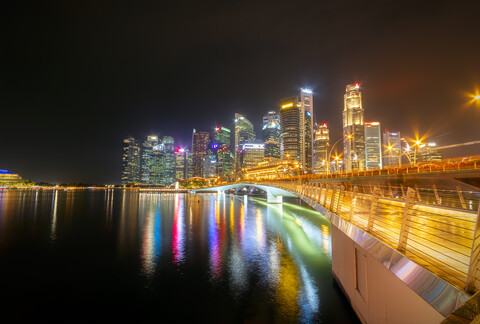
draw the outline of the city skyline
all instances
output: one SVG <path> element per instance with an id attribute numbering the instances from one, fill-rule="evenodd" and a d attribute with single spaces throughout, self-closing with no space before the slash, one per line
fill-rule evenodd
<path id="1" fill-rule="evenodd" d="M 328 122 L 332 144 L 341 137 L 343 95 L 346 84 L 359 82 L 364 90 L 365 121 L 379 121 L 382 127 L 412 137 L 428 134 L 431 140 L 445 145 L 477 140 L 476 126 L 480 113 L 476 105 L 468 105 L 468 93 L 475 93 L 480 85 L 480 45 L 475 41 L 478 24 L 474 7 L 442 2 L 411 2 L 392 5 L 380 2 L 371 6 L 354 5 L 354 10 L 345 10 L 349 5 L 302 2 L 296 3 L 226 5 L 215 9 L 191 3 L 187 13 L 179 4 L 164 5 L 144 2 L 131 7 L 120 1 L 117 6 L 61 3 L 54 5 L 44 2 L 31 3 L 29 9 L 12 1 L 5 6 L 2 33 L 6 49 L 1 55 L 3 65 L 1 103 L 4 122 L 0 134 L 5 139 L 0 166 L 34 181 L 118 183 L 121 166 L 122 139 L 128 134 L 142 139 L 151 134 L 172 136 L 183 145 L 191 143 L 191 129 L 208 130 L 218 124 L 232 123 L 234 112 L 242 113 L 254 124 L 257 138 L 261 138 L 261 115 L 276 109 L 279 99 L 295 94 L 302 87 L 314 90 L 316 123 Z M 133 10 L 138 14 L 123 21 L 115 18 Z M 154 13 L 163 11 L 170 13 L 168 24 Z M 187 26 L 170 33 L 165 33 L 167 26 Z M 302 52 L 290 44 L 288 38 L 302 44 Z M 125 23 L 134 27 L 125 32 Z M 474 146 L 463 151 L 478 151 Z M 359 35 L 351 38 L 344 35 Z M 109 19 L 106 14 L 113 11 Z"/>

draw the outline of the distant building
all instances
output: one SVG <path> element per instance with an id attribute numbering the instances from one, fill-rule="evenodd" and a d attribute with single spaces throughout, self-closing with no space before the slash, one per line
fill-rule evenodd
<path id="1" fill-rule="evenodd" d="M 143 146 L 141 162 L 141 182 L 144 186 L 150 184 L 150 175 L 151 167 L 154 162 L 153 147 L 158 146 L 158 136 L 152 135 L 147 137 L 147 139 L 143 142 Z"/>
<path id="2" fill-rule="evenodd" d="M 169 185 L 175 182 L 176 178 L 175 176 L 176 172 L 175 150 L 174 145 L 174 141 L 173 137 L 167 136 L 163 136 L 162 140 L 164 152 L 164 172 L 162 176 L 162 185 Z"/>
<path id="3" fill-rule="evenodd" d="M 187 164 L 186 157 L 186 153 L 189 151 L 178 147 L 175 150 L 175 157 L 176 169 L 175 176 L 176 180 L 186 179 L 187 178 L 186 174 Z"/>
<path id="4" fill-rule="evenodd" d="M 390 132 L 387 130 L 385 130 L 382 135 L 383 139 L 383 167 L 391 167 L 389 166 L 397 167 L 400 165 L 399 160 L 401 160 L 401 141 L 400 132 Z"/>
<path id="5" fill-rule="evenodd" d="M 300 137 L 301 133 L 300 128 L 300 118 L 301 112 L 300 105 L 298 102 L 298 97 L 294 96 L 279 100 L 280 109 L 281 137 L 283 150 L 282 155 L 282 159 L 291 159 L 299 161 L 301 156 L 300 141 Z"/>
<path id="6" fill-rule="evenodd" d="M 140 174 L 141 154 L 141 149 L 139 144 L 133 137 L 129 136 L 130 137 L 125 138 L 123 142 L 122 168 L 122 174 L 121 179 L 122 185 L 131 184 L 138 184 L 141 178 Z"/>
<path id="7" fill-rule="evenodd" d="M 443 159 L 443 155 L 441 151 L 436 148 L 437 146 L 435 142 L 428 142 L 430 143 L 420 145 L 420 147 L 418 151 L 417 152 L 417 160 L 420 164 L 420 162 L 424 163 L 431 162 L 439 162 Z"/>
<path id="8" fill-rule="evenodd" d="M 234 144 L 234 169 L 235 175 L 239 171 L 240 167 L 239 150 L 241 149 L 241 145 L 254 141 L 256 136 L 255 135 L 253 124 L 242 115 L 235 112 L 235 128 L 234 133 L 235 131 Z"/>
<path id="9" fill-rule="evenodd" d="M 259 144 L 248 143 L 244 144 L 241 151 L 242 165 L 242 169 L 248 169 L 253 167 L 257 167 L 258 163 L 262 161 L 264 157 L 264 144 Z"/>
<path id="10" fill-rule="evenodd" d="M 193 177 L 203 177 L 203 161 L 207 154 L 207 147 L 210 142 L 210 133 L 202 131 L 198 132 L 194 129 L 192 139 L 192 157 L 193 169 L 192 171 Z"/>
<path id="11" fill-rule="evenodd" d="M 279 115 L 274 112 L 270 112 L 263 117 L 263 128 L 262 126 L 265 151 L 265 157 L 279 158 L 281 157 L 280 144 L 281 127 L 279 121 Z"/>
<path id="12" fill-rule="evenodd" d="M 315 128 L 314 145 L 314 173 L 318 174 L 321 173 L 325 173 L 327 170 L 327 166 L 329 162 L 328 156 L 329 142 L 330 138 L 329 137 L 329 130 L 327 126 L 327 122 L 322 124 L 316 124 Z"/>
<path id="13" fill-rule="evenodd" d="M 346 92 L 344 96 L 343 125 L 344 158 L 343 165 L 346 171 L 357 170 L 365 170 L 365 158 L 366 160 L 365 148 L 364 110 L 362 104 L 362 94 L 360 90 L 360 86 L 357 82 L 356 84 L 351 84 L 346 86 Z"/>
<path id="14" fill-rule="evenodd" d="M 380 122 L 364 122 L 365 128 L 365 145 L 366 167 L 368 170 L 375 169 L 382 169 L 382 148 L 381 139 Z"/>
<path id="15" fill-rule="evenodd" d="M 217 176 L 217 158 L 215 154 L 207 154 L 204 159 L 203 162 L 203 177 L 206 178 L 216 178 Z"/>
<path id="16" fill-rule="evenodd" d="M 230 137 L 231 133 L 230 129 L 221 126 L 217 126 L 214 132 L 214 138 L 212 148 L 218 157 L 216 158 L 217 164 L 217 176 L 223 179 L 227 179 L 231 175 L 233 171 L 233 166 L 234 158 L 230 150 Z"/>
<path id="17" fill-rule="evenodd" d="M 301 88 L 300 95 L 300 109 L 301 107 L 300 118 L 300 162 L 307 173 L 313 173 L 314 166 L 313 145 L 313 129 L 314 125 L 313 120 L 313 91 L 309 89 Z"/>
<path id="18" fill-rule="evenodd" d="M 3 183 L 18 182 L 22 182 L 23 180 L 19 175 L 19 174 L 12 173 L 7 170 L 0 170 L 0 185 Z"/>

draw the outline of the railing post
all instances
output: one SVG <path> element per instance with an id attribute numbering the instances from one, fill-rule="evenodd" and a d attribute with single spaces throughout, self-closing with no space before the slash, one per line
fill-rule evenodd
<path id="1" fill-rule="evenodd" d="M 320 199 L 320 193 L 322 184 L 317 183 L 316 186 L 315 195 L 315 199 L 314 199 L 316 203 L 319 203 Z"/>
<path id="2" fill-rule="evenodd" d="M 356 186 L 354 186 L 353 190 L 351 203 L 348 217 L 348 221 L 352 222 L 354 215 L 354 211 L 356 203 L 357 195 L 358 191 L 358 187 Z"/>
<path id="3" fill-rule="evenodd" d="M 467 207 L 461 190 L 460 186 L 458 186 L 456 187 L 459 197 L 462 207 L 462 208 L 466 209 Z"/>
<path id="4" fill-rule="evenodd" d="M 479 269 L 478 269 L 480 261 L 480 225 L 479 221 L 480 215 L 480 203 L 478 208 L 475 228 L 473 240 L 467 278 L 466 291 L 472 293 L 476 291 L 475 286 L 476 279 L 479 275 Z"/>
<path id="5" fill-rule="evenodd" d="M 334 186 L 332 191 L 332 195 L 329 203 L 329 210 L 333 212 L 334 211 L 333 206 L 334 204 L 335 194 L 337 187 L 338 186 Z"/>
<path id="6" fill-rule="evenodd" d="M 420 202 L 422 201 L 421 196 L 419 191 L 418 186 L 419 185 L 415 184 L 415 189 L 418 201 Z"/>
<path id="7" fill-rule="evenodd" d="M 414 204 L 415 200 L 415 189 L 408 187 L 405 202 L 404 209 L 402 217 L 402 223 L 399 238 L 398 246 L 397 248 L 400 252 L 404 252 L 406 249 L 408 238 L 410 223 L 411 218 Z"/>
<path id="8" fill-rule="evenodd" d="M 433 187 L 436 200 L 437 205 L 441 205 L 441 201 L 439 196 L 438 193 L 437 188 L 435 184 L 433 184 Z"/>
<path id="9" fill-rule="evenodd" d="M 326 208 L 326 202 L 328 194 L 328 185 L 325 185 L 325 193 L 323 195 L 323 201 L 322 206 Z"/>
<path id="10" fill-rule="evenodd" d="M 371 233 L 373 230 L 374 222 L 376 214 L 377 207 L 378 201 L 378 196 L 380 192 L 380 189 L 374 185 L 372 198 L 371 202 L 369 215 L 368 220 L 367 228 L 367 232 Z"/>
<path id="11" fill-rule="evenodd" d="M 388 183 L 389 193 L 391 198 L 392 197 L 393 199 L 394 196 L 393 195 L 392 188 L 390 183 Z"/>
<path id="12" fill-rule="evenodd" d="M 343 199 L 343 198 L 345 187 L 342 185 L 341 184 L 339 194 L 335 210 L 335 212 L 338 216 L 339 214 L 339 208 L 341 208 L 341 202 Z"/>

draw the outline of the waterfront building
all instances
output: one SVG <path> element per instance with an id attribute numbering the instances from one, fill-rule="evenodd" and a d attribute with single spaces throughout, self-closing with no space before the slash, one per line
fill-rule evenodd
<path id="1" fill-rule="evenodd" d="M 282 159 L 291 159 L 299 161 L 301 156 L 300 143 L 300 118 L 301 112 L 300 105 L 298 101 L 298 97 L 294 96 L 280 100 L 279 104 L 280 108 L 281 137 L 283 150 L 282 155 Z"/>
<path id="2" fill-rule="evenodd" d="M 313 118 L 313 92 L 311 89 L 301 88 L 300 93 L 300 102 L 299 102 L 301 110 L 300 115 L 300 161 L 306 173 L 313 173 L 314 164 L 313 147 L 313 125 L 314 127 Z"/>
<path id="3" fill-rule="evenodd" d="M 327 170 L 327 165 L 329 162 L 328 156 L 329 144 L 330 139 L 329 136 L 329 130 L 325 122 L 322 124 L 315 124 L 314 149 L 314 173 L 318 174 L 321 173 L 325 173 Z"/>
<path id="4" fill-rule="evenodd" d="M 212 146 L 213 151 L 215 152 L 217 156 L 216 160 L 217 172 L 217 176 L 223 179 L 227 179 L 233 171 L 233 162 L 234 158 L 230 150 L 231 133 L 230 129 L 220 126 L 216 126 L 214 133 L 214 138 Z"/>
<path id="5" fill-rule="evenodd" d="M 7 170 L 0 170 L 0 186 L 3 182 L 3 184 L 8 183 L 13 183 L 22 182 L 23 180 L 19 175 L 19 174 L 12 173 Z"/>
<path id="6" fill-rule="evenodd" d="M 154 162 L 153 149 L 154 146 L 158 145 L 158 137 L 154 135 L 150 135 L 152 136 L 147 136 L 147 139 L 143 143 L 142 153 L 141 158 L 141 182 L 144 186 L 150 184 L 150 175 L 151 167 Z"/>
<path id="7" fill-rule="evenodd" d="M 270 158 L 266 158 L 255 166 L 244 170 L 243 172 L 244 178 L 248 180 L 279 179 L 295 176 L 300 174 L 300 169 L 298 161 L 294 160 L 285 160 Z"/>
<path id="8" fill-rule="evenodd" d="M 234 163 L 235 175 L 239 171 L 240 167 L 239 151 L 242 145 L 249 142 L 253 142 L 255 139 L 255 134 L 253 124 L 242 115 L 235 112 L 234 127 L 235 125 L 234 148 Z"/>
<path id="9" fill-rule="evenodd" d="M 274 112 L 270 112 L 263 117 L 263 128 L 262 126 L 263 133 L 263 137 L 265 149 L 265 157 L 279 158 L 281 157 L 280 144 L 281 127 L 279 121 L 279 115 Z"/>
<path id="10" fill-rule="evenodd" d="M 417 154 L 417 162 L 419 163 L 440 162 L 443 158 L 443 156 L 442 151 L 438 150 L 435 142 L 430 142 L 426 144 L 421 144 L 416 154 Z"/>
<path id="11" fill-rule="evenodd" d="M 264 157 L 264 144 L 247 143 L 242 146 L 241 155 L 242 165 L 242 169 L 246 169 L 254 167 L 258 165 L 258 163 L 262 161 Z"/>
<path id="12" fill-rule="evenodd" d="M 381 139 L 380 122 L 364 122 L 365 128 L 365 144 L 366 166 L 366 170 L 377 169 L 382 169 L 382 148 Z"/>
<path id="13" fill-rule="evenodd" d="M 190 150 L 186 148 L 184 153 L 185 155 L 185 179 L 189 179 L 193 177 L 193 163 L 192 154 Z"/>
<path id="14" fill-rule="evenodd" d="M 186 154 L 188 151 L 179 147 L 178 146 L 175 150 L 175 157 L 176 169 L 175 176 L 176 180 L 179 180 L 186 179 L 186 170 L 187 166 L 186 159 Z"/>
<path id="15" fill-rule="evenodd" d="M 174 141 L 173 137 L 169 136 L 163 136 L 162 140 L 164 152 L 164 172 L 162 178 L 162 185 L 169 185 L 175 182 L 176 176 L 175 178 L 176 169 L 175 154 Z"/>
<path id="16" fill-rule="evenodd" d="M 210 133 L 202 131 L 197 132 L 194 128 L 192 139 L 192 161 L 193 165 L 192 174 L 195 177 L 203 177 L 203 163 L 204 159 L 207 154 L 207 147 L 210 141 Z"/>
<path id="17" fill-rule="evenodd" d="M 396 167 L 400 165 L 399 160 L 401 160 L 401 141 L 400 132 L 390 132 L 387 130 L 385 130 L 382 135 L 383 143 L 383 167 Z"/>
<path id="18" fill-rule="evenodd" d="M 343 133 L 344 155 L 343 166 L 346 171 L 357 170 L 365 170 L 365 158 L 366 160 L 365 148 L 364 110 L 362 104 L 362 94 L 359 83 L 346 85 L 346 92 L 344 96 L 343 125 Z"/>
<path id="19" fill-rule="evenodd" d="M 141 148 L 137 140 L 130 136 L 125 138 L 123 142 L 122 167 L 122 172 L 121 181 L 122 185 L 131 184 L 138 184 L 141 178 L 140 174 L 141 156 Z"/>
<path id="20" fill-rule="evenodd" d="M 217 156 L 210 152 L 205 157 L 203 161 L 203 177 L 208 179 L 209 178 L 216 178 L 217 176 Z"/>

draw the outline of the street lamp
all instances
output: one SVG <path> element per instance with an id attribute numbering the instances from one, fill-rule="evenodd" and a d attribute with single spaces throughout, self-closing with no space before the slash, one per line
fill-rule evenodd
<path id="1" fill-rule="evenodd" d="M 337 143 L 343 139 L 343 137 L 339 139 L 333 144 L 333 145 L 330 150 L 327 156 L 327 174 L 331 173 L 330 172 L 330 157 L 334 147 L 335 147 Z M 348 139 L 349 137 L 350 136 L 351 139 L 351 135 L 346 135 Z"/>
<path id="2" fill-rule="evenodd" d="M 412 164 L 410 156 L 406 153 L 410 150 L 408 149 L 404 151 L 400 147 L 398 151 L 398 165 L 399 169 L 401 166 L 401 162 L 402 152 L 408 159 L 410 164 Z M 389 145 L 388 147 L 387 145 L 387 151 L 393 153 L 393 149 L 394 147 L 393 145 Z M 388 156 L 392 156 L 391 154 Z"/>

